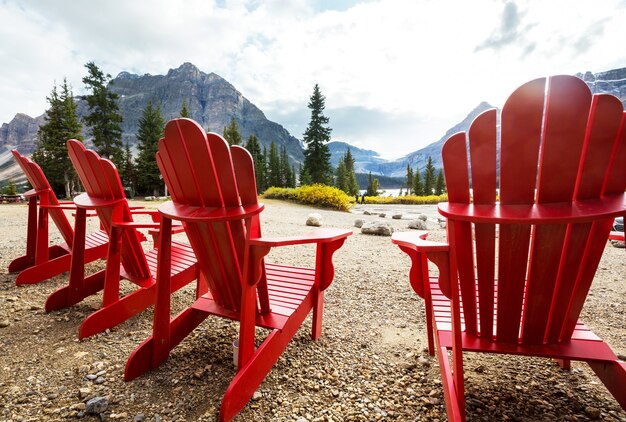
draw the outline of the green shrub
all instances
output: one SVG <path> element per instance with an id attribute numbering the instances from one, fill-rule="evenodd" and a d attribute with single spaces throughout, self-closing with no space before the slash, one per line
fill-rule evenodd
<path id="1" fill-rule="evenodd" d="M 442 195 L 434 195 L 422 196 L 410 195 L 393 197 L 373 196 L 366 196 L 364 201 L 368 204 L 411 204 L 415 205 L 432 204 L 436 204 L 441 202 L 445 202 L 448 200 L 447 193 Z"/>
<path id="2" fill-rule="evenodd" d="M 292 200 L 299 203 L 344 211 L 348 211 L 351 204 L 354 200 L 345 193 L 337 188 L 319 184 L 302 186 L 298 188 L 280 188 L 272 187 L 266 190 L 262 197 L 272 199 Z"/>

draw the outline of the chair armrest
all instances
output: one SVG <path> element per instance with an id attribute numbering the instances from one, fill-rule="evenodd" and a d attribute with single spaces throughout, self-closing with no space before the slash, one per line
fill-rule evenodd
<path id="1" fill-rule="evenodd" d="M 303 244 L 316 243 L 327 243 L 346 238 L 352 234 L 353 234 L 352 230 L 329 228 L 324 228 L 322 229 L 317 229 L 304 235 L 299 236 L 271 238 L 267 237 L 250 239 L 249 244 L 253 246 L 260 246 L 271 247 Z"/>
<path id="2" fill-rule="evenodd" d="M 160 225 L 160 223 L 153 223 L 131 222 L 120 222 L 118 223 L 112 223 L 113 228 L 114 227 L 123 228 L 133 228 L 137 229 L 139 228 L 158 229 Z"/>
<path id="3" fill-rule="evenodd" d="M 411 286 L 418 296 L 425 298 L 429 296 L 428 289 L 429 278 L 428 271 L 427 259 L 434 263 L 438 267 L 439 273 L 439 284 L 442 291 L 447 297 L 451 298 L 450 275 L 449 244 L 440 242 L 429 241 L 425 239 L 429 232 L 419 231 L 417 232 L 400 232 L 392 234 L 392 242 L 398 245 L 402 251 L 406 253 L 411 259 L 412 263 L 409 275 Z"/>
<path id="4" fill-rule="evenodd" d="M 71 202 L 72 205 L 67 204 L 63 204 L 53 205 L 52 204 L 48 205 L 40 205 L 40 208 L 53 209 L 75 210 L 76 210 L 76 206 L 72 203 Z"/>
<path id="5" fill-rule="evenodd" d="M 449 245 L 446 243 L 425 240 L 429 233 L 425 231 L 418 231 L 416 232 L 397 232 L 392 235 L 392 243 L 415 250 L 419 252 L 436 252 L 449 251 Z"/>
<path id="6" fill-rule="evenodd" d="M 172 234 L 176 234 L 184 232 L 184 229 L 183 225 L 172 225 L 171 228 L 171 232 Z M 148 234 L 153 235 L 160 233 L 160 227 L 156 227 L 158 228 L 153 228 L 148 231 Z"/>

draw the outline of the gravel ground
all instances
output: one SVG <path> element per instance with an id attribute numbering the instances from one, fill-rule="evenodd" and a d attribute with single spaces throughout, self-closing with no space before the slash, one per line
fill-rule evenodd
<path id="1" fill-rule="evenodd" d="M 26 205 L 0 205 L 0 409 L 0 420 L 12 421 L 81 419 L 85 420 L 184 421 L 215 421 L 224 391 L 235 373 L 232 363 L 232 340 L 237 336 L 238 324 L 217 318 L 209 318 L 172 352 L 170 359 L 159 368 L 129 383 L 123 381 L 124 364 L 131 351 L 151 333 L 152 310 L 146 311 L 106 333 L 78 342 L 76 333 L 83 318 L 101 305 L 98 294 L 67 310 L 46 314 L 42 307 L 48 295 L 67 281 L 67 274 L 33 286 L 15 287 L 15 275 L 7 274 L 8 262 L 23 252 L 25 241 Z M 323 337 L 317 342 L 310 341 L 310 318 L 303 325 L 251 401 L 236 419 L 240 421 L 306 421 L 381 420 L 442 421 L 446 419 L 437 361 L 427 355 L 423 305 L 408 284 L 409 259 L 385 237 L 363 235 L 355 228 L 355 233 L 335 255 L 336 277 L 326 294 Z M 626 414 L 585 364 L 574 362 L 571 371 L 562 371 L 551 360 L 466 354 L 468 421 L 522 421 L 589 420 L 626 421 Z M 349 214 L 266 200 L 262 229 L 265 235 L 285 235 L 306 233 L 304 223 L 309 212 L 321 213 L 325 227 L 352 227 L 356 217 L 369 221 L 382 218 L 362 212 L 387 213 L 385 220 L 397 230 L 407 230 L 407 221 L 425 213 L 432 240 L 443 240 L 445 234 L 438 224 L 434 206 L 357 206 Z M 626 262 L 623 249 L 607 246 L 582 318 L 622 356 L 626 355 Z M 267 261 L 313 266 L 314 247 L 276 248 Z M 193 290 L 188 286 L 175 294 L 174 306 L 180 309 L 192 300 Z M 102 263 L 89 265 L 91 272 L 103 267 Z M 401 211 L 404 217 L 398 221 L 390 216 Z M 258 330 L 259 340 L 267 332 Z M 153 208 L 156 203 L 140 203 Z"/>

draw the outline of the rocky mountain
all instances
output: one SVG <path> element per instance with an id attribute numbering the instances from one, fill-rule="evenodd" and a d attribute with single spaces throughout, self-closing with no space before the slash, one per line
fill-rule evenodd
<path id="1" fill-rule="evenodd" d="M 302 143 L 279 124 L 268 120 L 261 110 L 244 97 L 233 85 L 214 73 L 205 73 L 190 63 L 185 63 L 178 68 L 169 70 L 166 75 L 136 75 L 124 71 L 111 81 L 110 89 L 120 95 L 120 106 L 123 117 L 123 138 L 135 147 L 139 119 L 145 106 L 149 100 L 160 104 L 163 116 L 167 120 L 178 116 L 184 100 L 188 102 L 191 117 L 206 128 L 221 133 L 233 116 L 237 121 L 244 140 L 255 133 L 263 145 L 268 147 L 273 139 L 279 145 L 285 145 L 293 164 L 303 161 Z M 335 167 L 349 146 L 355 159 L 357 172 L 388 176 L 405 176 L 407 165 L 423 169 L 430 155 L 436 167 L 441 167 L 441 149 L 444 142 L 450 135 L 458 131 L 466 130 L 477 115 L 492 106 L 483 102 L 470 112 L 467 117 L 450 129 L 438 140 L 397 160 L 389 161 L 382 159 L 377 152 L 358 148 L 342 142 L 329 142 L 332 163 Z M 37 129 L 44 121 L 43 115 L 35 118 L 19 113 L 11 121 L 0 126 L 0 181 L 20 175 L 19 169 L 13 163 L 9 149 L 14 148 L 25 154 L 30 154 L 34 150 Z M 626 67 L 598 73 L 580 73 L 576 75 L 584 80 L 594 93 L 610 93 L 620 98 L 626 109 Z M 84 115 L 87 111 L 86 103 L 78 98 L 78 116 Z"/>
<path id="2" fill-rule="evenodd" d="M 161 112 L 166 121 L 179 116 L 183 101 L 187 101 L 191 117 L 206 129 L 222 134 L 225 126 L 229 125 L 232 117 L 236 119 L 244 143 L 252 133 L 257 136 L 262 146 L 269 148 L 271 142 L 275 141 L 278 146 L 285 145 L 289 156 L 294 163 L 301 162 L 303 158 L 301 143 L 279 124 L 268 120 L 260 109 L 243 96 L 234 86 L 215 73 L 204 73 L 191 63 L 185 63 L 176 69 L 172 69 L 165 75 L 145 75 L 139 76 L 124 71 L 111 81 L 110 89 L 120 95 L 119 105 L 124 119 L 122 127 L 124 139 L 132 145 L 136 144 L 136 134 L 138 130 L 139 120 L 146 105 L 150 100 L 161 105 Z"/>
<path id="3" fill-rule="evenodd" d="M 183 101 L 187 101 L 191 117 L 205 128 L 221 133 L 234 117 L 237 121 L 244 143 L 251 134 L 256 134 L 262 146 L 269 148 L 271 142 L 275 141 L 279 147 L 284 145 L 293 164 L 303 161 L 303 150 L 299 140 L 289 134 L 287 130 L 279 124 L 268 120 L 260 109 L 243 96 L 233 85 L 214 73 L 204 73 L 190 63 L 185 63 L 178 68 L 169 70 L 166 75 L 137 75 L 126 72 L 122 72 L 110 82 L 109 88 L 120 96 L 119 103 L 122 116 L 123 141 L 128 142 L 134 150 L 137 144 L 136 135 L 143 110 L 150 99 L 155 104 L 160 104 L 162 114 L 166 121 L 179 116 Z M 8 123 L 3 124 L 0 128 L 0 181 L 21 173 L 12 163 L 10 149 L 17 148 L 21 153 L 29 155 L 34 151 L 38 127 L 44 123 L 44 115 L 35 118 L 19 113 Z M 77 113 L 80 118 L 88 112 L 86 101 L 76 97 L 77 105 Z M 88 135 L 84 133 L 85 138 L 88 142 Z"/>
<path id="4" fill-rule="evenodd" d="M 441 152 L 444 142 L 454 133 L 467 130 L 474 118 L 484 111 L 493 107 L 485 102 L 481 102 L 478 106 L 471 111 L 463 120 L 452 127 L 438 140 L 426 146 L 399 159 L 378 164 L 369 165 L 367 170 L 377 174 L 388 176 L 402 177 L 406 175 L 406 170 L 408 164 L 414 169 L 419 168 L 421 172 L 425 167 L 429 157 L 432 157 L 433 163 L 436 168 L 442 168 Z"/>
<path id="5" fill-rule="evenodd" d="M 380 157 L 377 152 L 356 147 L 344 142 L 336 141 L 327 143 L 331 154 L 331 165 L 336 168 L 340 160 L 346 153 L 349 148 L 352 155 L 355 161 L 355 172 L 360 173 L 369 172 L 368 167 L 376 163 L 381 164 L 386 162 L 386 160 Z"/>
<path id="6" fill-rule="evenodd" d="M 593 93 L 606 93 L 611 94 L 619 98 L 626 109 L 626 68 L 622 68 L 594 74 L 590 72 L 576 74 L 576 76 L 584 80 L 590 88 Z"/>

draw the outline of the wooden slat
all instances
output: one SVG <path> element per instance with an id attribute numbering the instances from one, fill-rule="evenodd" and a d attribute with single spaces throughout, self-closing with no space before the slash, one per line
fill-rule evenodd
<path id="1" fill-rule="evenodd" d="M 527 83 L 518 88 L 509 98 L 502 109 L 501 118 L 500 186 L 500 203 L 505 204 L 527 204 L 533 202 L 536 183 L 537 167 L 542 126 L 544 105 L 545 78 L 540 78 Z"/>
<path id="2" fill-rule="evenodd" d="M 491 109 L 484 112 L 476 118 L 470 127 L 469 132 L 473 200 L 473 204 L 494 204 L 496 199 L 496 109 Z M 478 305 L 484 312 L 484 317 L 480 319 L 480 335 L 489 338 L 493 337 L 493 320 L 494 294 L 495 262 L 495 224 L 475 224 L 476 265 L 477 275 Z"/>

